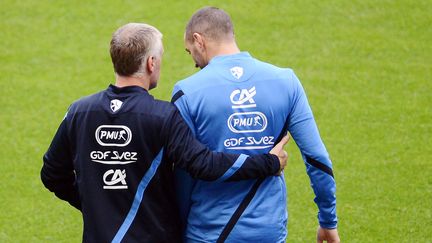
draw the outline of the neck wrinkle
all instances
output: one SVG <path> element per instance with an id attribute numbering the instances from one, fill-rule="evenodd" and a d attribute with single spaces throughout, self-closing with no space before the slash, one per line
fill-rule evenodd
<path id="1" fill-rule="evenodd" d="M 121 76 L 117 74 L 116 75 L 116 79 L 115 86 L 119 87 L 136 86 L 142 87 L 148 91 L 150 86 L 150 81 L 148 77 L 146 76 L 141 77 L 125 76 Z"/>

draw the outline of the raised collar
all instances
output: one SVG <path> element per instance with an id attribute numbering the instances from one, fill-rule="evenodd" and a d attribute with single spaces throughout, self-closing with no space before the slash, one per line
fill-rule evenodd
<path id="1" fill-rule="evenodd" d="M 132 86 L 118 87 L 114 85 L 110 84 L 108 88 L 108 92 L 109 91 L 116 94 L 123 94 L 140 93 L 147 93 L 149 92 L 145 89 L 139 86 Z"/>

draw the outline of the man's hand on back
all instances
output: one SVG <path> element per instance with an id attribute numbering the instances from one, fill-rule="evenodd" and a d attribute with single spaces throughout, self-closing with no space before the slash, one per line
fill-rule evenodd
<path id="1" fill-rule="evenodd" d="M 278 156 L 280 163 L 280 170 L 278 173 L 280 176 L 287 162 L 288 156 L 287 152 L 283 150 L 284 145 L 289 141 L 289 135 L 287 135 L 283 137 L 281 141 L 277 144 L 275 146 L 270 152 L 270 154 L 274 154 L 274 155 Z"/>

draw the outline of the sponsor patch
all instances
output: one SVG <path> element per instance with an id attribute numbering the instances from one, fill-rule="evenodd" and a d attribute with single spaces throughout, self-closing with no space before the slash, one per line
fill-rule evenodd
<path id="1" fill-rule="evenodd" d="M 265 130 L 267 126 L 267 119 L 265 115 L 263 113 L 259 112 L 240 112 L 238 113 L 234 113 L 228 118 L 227 123 L 228 127 L 232 132 L 237 133 L 254 133 L 261 132 Z"/>
<path id="2" fill-rule="evenodd" d="M 256 107 L 256 104 L 253 98 L 256 94 L 256 90 L 255 87 L 253 87 L 248 90 L 249 89 L 237 89 L 232 92 L 230 96 L 230 99 L 232 103 L 232 108 L 249 108 Z"/>
<path id="3" fill-rule="evenodd" d="M 117 170 L 110 169 L 104 173 L 103 178 L 104 185 L 103 188 L 106 189 L 127 189 L 128 187 L 126 181 L 126 172 L 125 170 L 115 169 Z"/>
<path id="4" fill-rule="evenodd" d="M 130 142 L 132 138 L 132 133 L 130 129 L 126 126 L 122 125 L 101 125 L 96 129 L 95 136 L 96 140 L 100 146 L 115 146 L 122 147 L 127 146 Z"/>

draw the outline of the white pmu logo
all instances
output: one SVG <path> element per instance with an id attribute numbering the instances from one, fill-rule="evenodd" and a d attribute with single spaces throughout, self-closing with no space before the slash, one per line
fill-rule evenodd
<path id="1" fill-rule="evenodd" d="M 263 113 L 259 112 L 241 112 L 239 113 L 235 113 L 230 116 L 227 121 L 228 128 L 233 132 L 236 133 L 256 133 L 261 132 L 265 130 L 267 126 L 267 118 Z"/>
<path id="2" fill-rule="evenodd" d="M 126 189 L 128 188 L 125 178 L 126 180 L 126 174 L 125 170 L 116 169 L 116 170 L 111 169 L 107 171 L 103 174 L 103 179 L 105 186 L 102 187 L 105 189 Z"/>
<path id="3" fill-rule="evenodd" d="M 111 100 L 110 105 L 111 110 L 114 112 L 118 111 L 121 107 L 123 103 L 123 102 L 117 99 L 113 99 L 115 100 Z"/>
<path id="4" fill-rule="evenodd" d="M 232 108 L 249 108 L 256 107 L 256 104 L 253 98 L 256 94 L 256 90 L 254 86 L 250 90 L 244 89 L 238 89 L 233 91 L 230 96 L 231 102 L 233 103 Z"/>
<path id="5" fill-rule="evenodd" d="M 132 138 L 132 133 L 130 129 L 126 126 L 122 125 L 101 125 L 96 129 L 95 136 L 98 143 L 102 146 L 115 146 L 122 147 L 127 146 L 130 142 Z"/>
<path id="6" fill-rule="evenodd" d="M 237 79 L 240 79 L 242 77 L 243 73 L 243 68 L 241 67 L 236 66 L 232 68 L 231 67 L 230 71 L 233 76 Z"/>

